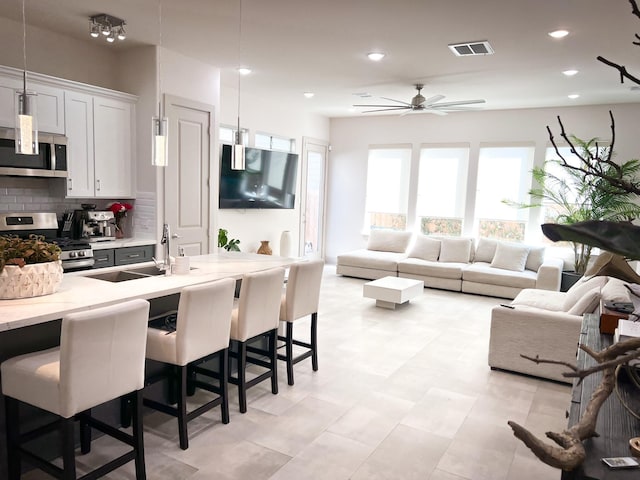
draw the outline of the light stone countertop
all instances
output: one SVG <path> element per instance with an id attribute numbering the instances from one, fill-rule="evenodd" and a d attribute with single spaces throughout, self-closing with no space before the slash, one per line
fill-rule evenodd
<path id="1" fill-rule="evenodd" d="M 229 277 L 241 278 L 243 274 L 267 269 L 279 266 L 286 267 L 301 259 L 236 252 L 219 252 L 221 253 L 190 257 L 191 272 L 185 275 L 155 276 L 119 282 L 111 282 L 87 277 L 117 270 L 133 270 L 154 264 L 149 262 L 125 266 L 89 270 L 64 274 L 62 282 L 56 293 L 39 297 L 11 300 L 0 300 L 0 332 L 37 324 L 61 318 L 68 313 L 115 304 L 127 300 L 138 298 L 149 299 L 179 293 L 183 287 Z"/>
<path id="2" fill-rule="evenodd" d="M 98 250 L 116 248 L 133 247 L 137 246 L 150 245 L 156 245 L 156 239 L 134 238 L 123 238 L 125 239 L 112 240 L 110 241 L 94 242 L 90 243 L 93 250 Z"/>

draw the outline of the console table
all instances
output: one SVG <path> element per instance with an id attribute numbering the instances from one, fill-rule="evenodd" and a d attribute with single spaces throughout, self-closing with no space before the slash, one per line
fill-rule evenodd
<path id="1" fill-rule="evenodd" d="M 619 470 L 613 470 L 602 463 L 601 457 L 631 456 L 628 443 L 630 438 L 640 436 L 640 421 L 627 412 L 620 402 L 614 391 L 600 409 L 595 430 L 601 435 L 584 441 L 587 457 L 583 464 L 572 472 L 562 472 L 562 480 L 584 479 L 589 480 L 628 480 L 640 478 L 640 469 Z M 603 374 L 599 372 L 586 377 L 580 385 L 574 380 L 569 418 L 569 426 L 575 424 L 581 416 L 595 388 L 599 385 Z M 612 344 L 614 335 L 599 334 L 599 316 L 595 314 L 585 314 L 583 320 L 580 342 L 597 351 Z M 630 402 L 637 407 L 640 403 L 640 391 L 632 385 L 621 381 L 621 394 L 626 402 Z M 577 362 L 578 368 L 587 368 L 598 363 L 583 351 L 578 350 Z"/>

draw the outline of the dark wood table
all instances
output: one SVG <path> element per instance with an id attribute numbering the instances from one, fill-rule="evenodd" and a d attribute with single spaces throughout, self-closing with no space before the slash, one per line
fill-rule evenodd
<path id="1" fill-rule="evenodd" d="M 597 419 L 596 430 L 601 436 L 584 441 L 587 457 L 584 463 L 572 472 L 562 472 L 562 480 L 584 479 L 589 480 L 640 480 L 640 469 L 613 470 L 602 463 L 601 458 L 612 457 L 631 456 L 628 439 L 640 436 L 640 421 L 634 417 L 625 409 L 614 391 L 603 405 Z M 600 383 L 603 374 L 598 372 L 584 379 L 581 384 L 574 382 L 569 418 L 569 426 L 575 424 L 581 416 L 594 390 Z M 586 314 L 583 319 L 580 342 L 597 351 L 612 344 L 614 336 L 600 333 L 598 314 Z M 640 390 L 620 375 L 620 393 L 625 402 L 635 406 L 636 411 L 640 411 Z M 577 363 L 580 368 L 587 368 L 598 363 L 579 349 Z"/>

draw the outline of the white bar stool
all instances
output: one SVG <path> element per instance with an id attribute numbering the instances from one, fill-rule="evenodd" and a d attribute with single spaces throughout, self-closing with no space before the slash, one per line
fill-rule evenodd
<path id="1" fill-rule="evenodd" d="M 230 328 L 234 297 L 235 280 L 229 278 L 212 282 L 186 287 L 181 291 L 177 313 L 176 329 L 174 332 L 153 328 L 148 328 L 147 345 L 147 358 L 175 366 L 175 376 L 178 386 L 177 408 L 148 398 L 144 398 L 144 405 L 176 417 L 178 421 L 180 447 L 185 451 L 188 447 L 187 422 L 221 404 L 222 422 L 229 423 L 227 370 Z M 217 397 L 192 411 L 186 412 L 187 385 L 197 387 L 215 393 Z M 219 373 L 199 365 L 215 356 L 219 357 Z M 167 377 L 166 373 L 147 379 L 147 386 Z M 218 385 L 198 380 L 198 375 L 218 380 Z"/>
<path id="2" fill-rule="evenodd" d="M 21 475 L 21 458 L 58 479 L 76 480 L 74 429 L 74 416 L 80 419 L 81 453 L 89 453 L 91 446 L 91 426 L 133 447 L 130 451 L 98 468 L 81 478 L 98 478 L 134 459 L 137 480 L 145 480 L 142 416 L 142 389 L 144 385 L 144 365 L 149 304 L 146 300 L 138 299 L 115 305 L 67 315 L 61 323 L 60 347 L 14 357 L 1 364 L 2 388 L 6 404 L 8 459 L 9 480 L 18 480 Z M 131 398 L 133 435 L 131 435 L 91 417 L 91 408 L 124 395 Z M 62 468 L 49 462 L 21 445 L 32 439 L 58 427 L 62 444 Z M 19 407 L 21 401 L 52 413 L 60 417 L 54 422 L 29 433 L 21 433 L 19 423 Z"/>
<path id="3" fill-rule="evenodd" d="M 293 365 L 309 357 L 312 358 L 312 371 L 318 371 L 317 342 L 317 315 L 321 283 L 324 265 L 324 260 L 315 260 L 310 262 L 296 263 L 290 267 L 285 293 L 282 295 L 279 321 L 286 322 L 286 336 L 279 336 L 278 339 L 284 341 L 285 354 L 279 354 L 278 359 L 286 361 L 288 385 L 294 385 Z M 311 322 L 310 343 L 308 343 L 293 339 L 293 322 L 306 316 L 311 315 Z M 293 345 L 304 347 L 306 350 L 298 356 L 293 356 Z"/>
<path id="4" fill-rule="evenodd" d="M 272 394 L 278 394 L 277 371 L 277 330 L 279 322 L 279 311 L 285 270 L 281 268 L 275 268 L 267 270 L 244 275 L 241 286 L 238 307 L 233 310 L 231 326 L 231 342 L 238 345 L 238 351 L 229 353 L 238 359 L 238 370 L 237 377 L 233 377 L 229 368 L 229 382 L 238 386 L 240 412 L 245 413 L 247 409 L 247 389 L 269 378 L 271 379 Z M 246 362 L 265 367 L 267 371 L 249 380 L 246 379 Z M 247 345 L 260 337 L 266 336 L 268 341 L 268 349 L 264 349 Z M 268 361 L 247 354 L 248 352 L 267 357 Z"/>

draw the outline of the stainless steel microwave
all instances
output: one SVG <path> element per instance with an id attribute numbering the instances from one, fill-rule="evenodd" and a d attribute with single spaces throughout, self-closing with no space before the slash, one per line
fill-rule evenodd
<path id="1" fill-rule="evenodd" d="M 37 155 L 16 154 L 15 149 L 15 133 L 14 129 L 0 128 L 0 175 L 67 178 L 67 138 L 61 135 L 38 133 L 39 152 Z"/>

